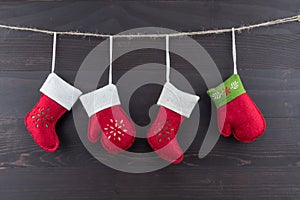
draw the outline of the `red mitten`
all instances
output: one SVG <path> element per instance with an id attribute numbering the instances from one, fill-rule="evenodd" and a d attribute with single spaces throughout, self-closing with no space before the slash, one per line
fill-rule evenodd
<path id="1" fill-rule="evenodd" d="M 54 73 L 51 73 L 46 80 L 40 90 L 42 94 L 39 101 L 33 108 L 26 116 L 24 120 L 26 126 L 35 141 L 40 147 L 46 151 L 50 152 L 54 152 L 58 148 L 59 144 L 59 140 L 56 133 L 55 129 L 56 123 L 59 119 L 66 111 L 71 109 L 73 105 L 77 100 L 82 93 L 77 89 L 66 82 Z"/>
<path id="2" fill-rule="evenodd" d="M 210 89 L 207 93 L 215 103 L 215 104 L 218 109 L 218 125 L 222 135 L 226 137 L 230 136 L 232 134 L 238 140 L 242 142 L 250 142 L 262 135 L 266 127 L 265 121 L 260 111 L 255 104 L 251 99 L 246 92 L 240 79 L 239 75 L 234 74 L 224 82 L 215 88 Z"/>
<path id="3" fill-rule="evenodd" d="M 163 88 L 162 92 L 160 96 L 157 104 L 160 105 L 159 111 L 156 119 L 153 124 L 150 128 L 147 134 L 147 139 L 150 145 L 155 152 L 162 158 L 166 160 L 175 164 L 180 163 L 183 159 L 183 153 L 177 141 L 176 136 L 181 124 L 185 118 L 188 118 L 199 99 L 198 96 L 186 93 L 179 90 L 170 83 L 166 83 Z"/>
<path id="4" fill-rule="evenodd" d="M 99 138 L 101 138 L 101 142 L 104 148 L 109 152 L 114 154 L 128 149 L 133 144 L 136 134 L 135 128 L 130 120 L 126 114 L 120 106 L 120 102 L 118 92 L 116 86 L 112 84 L 106 86 L 97 90 L 81 96 L 80 99 L 89 117 L 88 134 L 88 138 L 90 142 L 97 142 Z"/>

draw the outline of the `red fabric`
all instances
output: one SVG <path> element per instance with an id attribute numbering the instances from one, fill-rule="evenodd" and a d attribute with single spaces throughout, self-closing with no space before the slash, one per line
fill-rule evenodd
<path id="1" fill-rule="evenodd" d="M 97 113 L 90 117 L 89 121 L 88 132 L 88 138 L 90 142 L 97 142 L 100 137 L 103 147 L 109 152 L 115 154 L 130 148 L 134 141 L 136 136 L 136 132 L 134 127 L 132 123 L 129 119 L 126 114 L 119 105 L 117 105 L 103 110 Z"/>
<path id="2" fill-rule="evenodd" d="M 166 160 L 175 164 L 180 163 L 183 159 L 183 153 L 177 141 L 176 136 L 181 124 L 184 119 L 184 117 L 177 113 L 165 107 L 161 106 L 157 115 L 156 119 L 153 124 L 150 128 L 147 134 L 147 138 L 148 142 L 154 151 L 162 158 Z"/>
<path id="3" fill-rule="evenodd" d="M 266 127 L 265 121 L 260 111 L 255 104 L 248 95 L 246 92 L 225 105 L 218 109 L 218 121 L 219 129 L 222 130 L 221 134 L 226 137 L 230 136 L 232 134 L 238 140 L 242 142 L 250 142 L 262 135 Z"/>
<path id="4" fill-rule="evenodd" d="M 37 104 L 33 108 L 26 116 L 24 120 L 26 126 L 28 130 L 37 144 L 46 151 L 50 152 L 54 152 L 59 146 L 59 140 L 56 133 L 55 128 L 57 120 L 64 114 L 67 110 L 59 104 L 47 96 L 42 94 Z"/>

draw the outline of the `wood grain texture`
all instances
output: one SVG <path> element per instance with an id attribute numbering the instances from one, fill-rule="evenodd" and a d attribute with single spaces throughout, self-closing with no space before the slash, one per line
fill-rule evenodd
<path id="1" fill-rule="evenodd" d="M 116 171 L 102 164 L 90 155 L 76 133 L 72 113 L 68 113 L 57 123 L 57 130 L 61 143 L 59 150 L 51 154 L 45 152 L 37 147 L 24 126 L 23 118 L 36 102 L 40 94 L 38 90 L 49 72 L 51 63 L 52 38 L 48 35 L 26 32 L 0 30 L 0 195 L 0 199 L 44 199 L 206 199 L 226 199 L 230 200 L 259 199 L 288 199 L 295 200 L 300 198 L 300 68 L 300 26 L 297 22 L 287 24 L 257 29 L 237 35 L 238 66 L 245 86 L 249 94 L 265 115 L 268 129 L 260 139 L 250 144 L 242 144 L 231 138 L 221 138 L 211 153 L 201 161 L 197 155 L 207 128 L 205 123 L 201 124 L 197 136 L 185 154 L 184 162 L 178 165 L 171 165 L 161 170 L 145 174 L 130 174 Z M 250 1 L 226 0 L 210 1 L 124 1 L 72 2 L 36 0 L 23 2 L 15 1 L 0 1 L 0 23 L 56 30 L 76 30 L 89 32 L 118 33 L 129 29 L 143 27 L 164 27 L 180 31 L 191 31 L 205 29 L 223 28 L 256 23 L 299 14 L 300 4 L 299 0 Z M 69 82 L 74 82 L 76 72 L 89 52 L 103 40 L 99 38 L 59 36 L 58 43 L 56 72 Z M 227 78 L 232 72 L 231 43 L 230 34 L 221 34 L 192 37 L 206 49 L 220 70 L 223 78 Z M 117 79 L 130 68 L 147 62 L 164 63 L 164 52 L 158 50 L 146 49 L 128 53 L 114 62 L 114 74 Z M 187 78 L 194 79 L 196 75 L 192 71 L 189 63 L 178 55 L 172 54 L 172 67 L 185 74 Z M 210 106 L 206 92 L 207 88 L 206 84 L 200 84 L 194 91 L 202 96 L 203 116 L 208 119 L 211 113 L 203 107 Z M 144 140 L 138 140 L 130 151 L 151 151 Z M 150 95 L 156 95 L 155 91 L 149 90 Z"/>

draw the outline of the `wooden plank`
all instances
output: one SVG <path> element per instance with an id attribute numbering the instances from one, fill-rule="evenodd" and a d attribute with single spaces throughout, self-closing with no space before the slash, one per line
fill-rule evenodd
<path id="1" fill-rule="evenodd" d="M 118 32 L 135 27 L 151 26 L 166 27 L 178 30 L 190 30 L 214 28 L 219 27 L 231 27 L 235 25 L 256 23 L 285 16 L 289 16 L 297 14 L 300 3 L 294 0 L 285 1 L 279 0 L 272 1 L 272 3 L 259 1 L 251 2 L 241 2 L 237 0 L 229 1 L 222 0 L 213 2 L 201 1 L 136 1 L 124 2 L 120 1 L 110 2 L 75 2 L 69 3 L 57 1 L 48 1 L 46 2 L 34 1 L 18 3 L 20 1 L 11 2 L 1 1 L 1 22 L 22 25 L 30 25 L 35 27 L 52 28 L 59 30 L 75 30 L 79 29 L 92 32 Z M 293 25 L 288 25 L 288 30 L 281 26 L 270 29 L 258 30 L 256 31 L 269 33 L 274 31 L 279 32 L 288 32 L 299 31 L 299 28 Z"/>
<path id="2" fill-rule="evenodd" d="M 246 166 L 253 167 L 278 167 L 299 166 L 300 152 L 299 148 L 300 144 L 298 139 L 299 135 L 297 134 L 300 130 L 300 118 L 267 118 L 267 129 L 264 135 L 255 142 L 248 144 L 239 143 L 233 138 L 221 138 L 209 156 L 202 160 L 198 160 L 198 152 L 202 143 L 205 132 L 200 131 L 190 147 L 186 153 L 186 158 L 183 165 L 190 166 L 197 166 L 200 168 L 214 168 Z M 23 124 L 23 119 L 9 119 L 1 118 L 0 123 L 0 167 L 8 168 L 21 167 L 62 167 L 67 166 L 72 167 L 81 167 L 85 162 L 84 166 L 94 166 L 99 163 L 89 155 L 79 138 L 70 114 L 66 114 L 58 123 L 57 130 L 61 143 L 59 150 L 54 153 L 47 153 L 40 149 L 34 142 Z M 151 150 L 144 139 L 138 139 L 130 151 L 139 152 L 146 152 Z M 181 133 L 179 142 L 183 140 L 184 134 Z M 185 132 L 189 133 L 191 130 L 185 128 Z M 201 126 L 199 130 L 206 129 Z"/>
<path id="3" fill-rule="evenodd" d="M 240 73 L 244 81 L 245 88 L 266 117 L 300 117 L 300 111 L 296 108 L 300 107 L 298 99 L 300 98 L 299 81 L 300 69 L 287 69 L 277 70 L 272 69 L 268 70 L 245 70 Z M 32 107 L 37 101 L 40 95 L 39 89 L 46 78 L 49 71 L 29 72 L 19 71 L 14 71 L 12 72 L 2 72 L 0 75 L 0 92 L 2 96 L 0 100 L 1 105 L 7 105 L 0 108 L 0 116 L 5 118 L 12 117 L 22 118 Z M 194 89 L 197 94 L 201 96 L 201 106 L 207 108 L 209 107 L 209 99 L 206 93 L 207 87 L 199 75 L 195 75 L 192 70 L 182 69 L 178 69 L 175 64 L 174 68 L 186 76 L 186 78 L 194 83 Z M 73 84 L 77 72 L 69 71 L 64 71 L 58 70 L 58 73 L 67 81 Z M 125 70 L 119 70 L 121 65 L 116 65 L 114 72 L 115 82 L 127 71 Z M 156 87 L 148 87 L 143 89 L 144 94 L 156 94 L 158 90 Z M 130 101 L 139 101 L 143 100 L 146 104 L 153 104 L 153 102 L 148 99 L 135 98 Z M 227 77 L 232 73 L 231 70 L 221 70 L 223 77 Z M 104 85 L 107 81 L 107 75 L 105 74 L 98 85 Z M 164 73 L 164 68 L 155 72 L 150 72 L 160 75 Z M 209 109 L 203 109 L 202 112 L 205 112 L 203 116 L 209 116 Z M 145 71 L 140 72 L 144 73 Z"/>
<path id="4" fill-rule="evenodd" d="M 290 69 L 299 68 L 300 58 L 298 49 L 300 48 L 299 40 L 300 34 L 275 34 L 271 35 L 265 34 L 259 35 L 251 33 L 237 34 L 237 57 L 238 65 L 240 70 L 264 69 Z M 0 40 L 0 70 L 20 70 L 24 71 L 32 70 L 36 71 L 47 70 L 51 64 L 52 36 L 37 34 L 34 35 L 25 33 L 21 36 L 14 36 L 14 32 L 7 34 L 6 30 L 0 30 L 0 35 L 3 39 Z M 57 69 L 62 70 L 78 70 L 80 65 L 91 50 L 103 41 L 103 39 L 97 38 L 84 38 L 65 36 L 59 36 L 57 51 Z M 201 36 L 193 37 L 209 54 L 220 69 L 232 69 L 231 44 L 231 34 L 221 34 L 214 36 Z M 137 63 L 142 63 L 144 64 L 148 62 L 165 63 L 164 51 L 152 49 L 143 49 L 141 50 L 132 52 L 124 55 L 118 60 L 116 60 L 116 64 L 122 63 L 122 69 L 126 70 L 130 66 Z M 184 67 L 189 64 L 178 55 L 172 54 L 172 64 Z M 193 52 L 198 51 L 191 47 L 187 47 L 184 43 L 184 39 L 172 39 L 172 42 L 180 46 L 187 51 Z M 127 47 L 118 45 L 114 51 L 120 51 Z M 130 40 L 128 45 L 139 42 L 135 40 Z M 144 41 L 155 42 L 152 38 Z M 128 39 L 117 39 L 123 41 Z M 114 43 L 118 44 L 118 40 Z"/>
<path id="5" fill-rule="evenodd" d="M 183 168 L 176 166 L 172 166 L 163 170 L 147 174 L 132 174 L 120 173 L 103 168 L 47 168 L 30 170 L 26 169 L 16 169 L 0 170 L 1 177 L 0 186 L 0 191 L 3 199 L 9 199 L 83 199 L 172 199 L 176 198 L 185 199 L 253 199 L 259 198 L 264 199 L 296 199 L 299 195 L 299 179 L 296 178 L 299 172 L 299 168 L 278 168 L 274 169 L 266 168 L 256 168 L 254 169 L 248 168 L 242 172 L 241 169 L 221 169 L 216 171 L 208 169 L 199 169 L 196 167 Z"/>

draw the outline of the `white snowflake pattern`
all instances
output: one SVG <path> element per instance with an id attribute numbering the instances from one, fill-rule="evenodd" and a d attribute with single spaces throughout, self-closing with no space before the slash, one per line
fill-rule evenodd
<path id="1" fill-rule="evenodd" d="M 211 96 L 213 99 L 220 99 L 222 95 L 222 93 L 221 93 L 217 91 L 217 92 L 212 93 Z"/>
<path id="2" fill-rule="evenodd" d="M 239 86 L 238 82 L 236 81 L 235 81 L 231 83 L 231 89 L 237 89 Z"/>
<path id="3" fill-rule="evenodd" d="M 118 124 L 118 121 L 116 120 L 110 119 L 111 124 L 107 124 L 106 127 L 104 127 L 105 134 L 107 135 L 109 140 L 112 140 L 110 139 L 121 141 L 122 136 L 124 136 L 124 132 L 126 133 L 128 131 L 125 127 L 124 121 L 122 119 Z"/>

